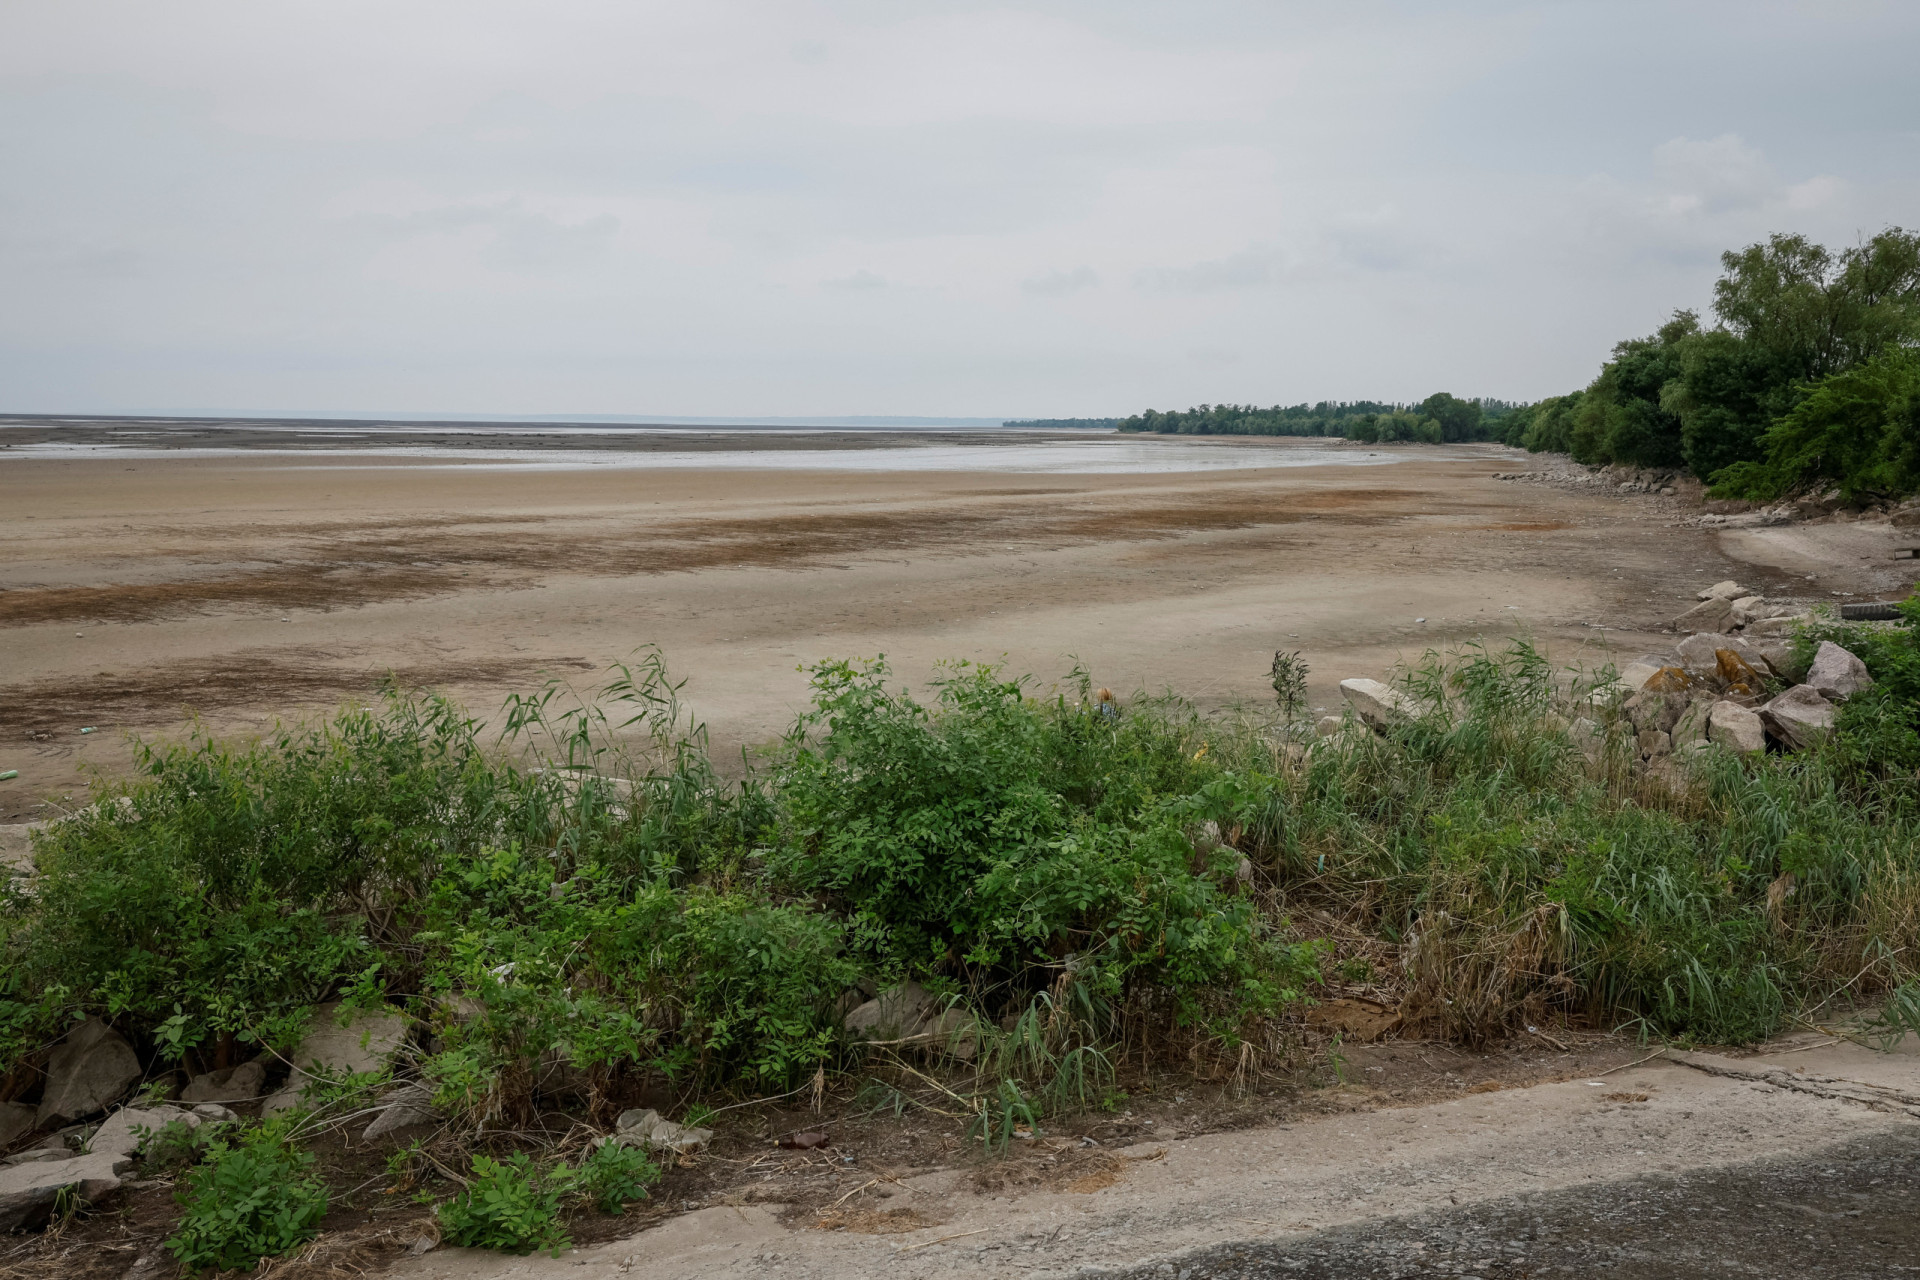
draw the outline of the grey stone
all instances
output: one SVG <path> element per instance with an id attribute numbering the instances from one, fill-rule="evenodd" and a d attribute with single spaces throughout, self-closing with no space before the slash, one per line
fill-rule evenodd
<path id="1" fill-rule="evenodd" d="M 844 1020 L 844 1027 L 862 1038 L 877 1040 L 896 1040 L 919 1034 L 939 1012 L 940 1000 L 916 982 L 909 980 L 883 992 L 877 997 L 858 1006 Z"/>
<path id="2" fill-rule="evenodd" d="M 1622 703 L 1622 709 L 1636 732 L 1655 730 L 1664 733 L 1671 729 L 1690 702 L 1686 694 L 1643 691 Z"/>
<path id="3" fill-rule="evenodd" d="M 122 1176 L 132 1165 L 131 1157 L 107 1153 L 92 1153 L 61 1160 L 35 1162 L 0 1168 L 0 1234 L 37 1227 L 48 1221 L 61 1191 L 71 1186 L 82 1202 L 96 1203 L 121 1186 Z"/>
<path id="4" fill-rule="evenodd" d="M 35 1108 L 24 1104 L 9 1102 L 0 1104 L 0 1149 L 9 1146 L 22 1137 L 33 1131 L 37 1126 Z"/>
<path id="5" fill-rule="evenodd" d="M 294 1068 L 286 1084 L 262 1105 L 262 1115 L 270 1115 L 299 1105 L 308 1087 L 323 1075 L 362 1074 L 383 1070 L 404 1042 L 407 1030 L 406 1019 L 395 1013 L 354 1011 L 344 1027 L 336 1021 L 341 1005 L 332 1003 L 317 1007 L 311 1016 L 308 1032 L 290 1057 Z"/>
<path id="6" fill-rule="evenodd" d="M 1758 617 L 1749 621 L 1744 629 L 1749 636 L 1758 637 L 1789 636 L 1796 626 L 1803 625 L 1811 620 L 1810 615 L 1804 613 Z"/>
<path id="7" fill-rule="evenodd" d="M 1751 709 L 1729 701 L 1720 701 L 1712 705 L 1709 721 L 1709 738 L 1711 742 L 1743 754 L 1764 752 L 1766 740 L 1764 724 L 1760 715 Z"/>
<path id="8" fill-rule="evenodd" d="M 1339 687 L 1343 696 L 1363 722 L 1378 730 L 1384 730 L 1407 723 L 1419 714 L 1418 704 L 1405 694 L 1377 681 L 1361 678 L 1342 680 Z"/>
<path id="9" fill-rule="evenodd" d="M 1618 683 L 1634 693 L 1645 687 L 1648 681 L 1666 665 L 1642 659 L 1630 664 L 1619 673 Z"/>
<path id="10" fill-rule="evenodd" d="M 930 1047 L 957 1059 L 969 1062 L 976 1056 L 978 1044 L 975 1021 L 971 1014 L 960 1008 L 949 1008 L 926 1023 L 920 1033 L 929 1038 Z"/>
<path id="11" fill-rule="evenodd" d="M 712 1139 L 712 1129 L 687 1127 L 664 1119 L 655 1109 L 632 1110 L 622 1113 L 617 1122 L 615 1133 L 607 1140 L 621 1145 L 639 1147 L 643 1149 L 686 1154 L 699 1149 Z"/>
<path id="12" fill-rule="evenodd" d="M 1690 674 L 1698 676 L 1711 676 L 1717 673 L 1718 667 L 1717 651 L 1726 643 L 1725 637 L 1717 633 L 1706 632 L 1689 635 L 1680 641 L 1676 648 L 1679 664 Z"/>
<path id="13" fill-rule="evenodd" d="M 372 1141 L 391 1133 L 414 1126 L 435 1123 L 438 1118 L 432 1107 L 433 1090 L 424 1083 L 412 1083 L 381 1096 L 377 1104 L 383 1108 L 362 1134 L 363 1141 Z"/>
<path id="14" fill-rule="evenodd" d="M 248 1101 L 258 1097 L 264 1089 L 266 1076 L 263 1064 L 256 1060 L 243 1063 L 237 1066 L 195 1076 L 180 1095 L 180 1101 L 188 1103 Z"/>
<path id="15" fill-rule="evenodd" d="M 141 1077 L 140 1063 L 128 1043 L 97 1017 L 91 1017 L 68 1033 L 49 1057 L 46 1068 L 47 1079 L 36 1122 L 43 1126 L 54 1120 L 72 1120 L 100 1112 L 124 1094 Z"/>
<path id="16" fill-rule="evenodd" d="M 1669 734 L 1672 750 L 1677 754 L 1705 744 L 1708 739 L 1710 710 L 1713 704 L 1705 700 L 1695 700 L 1681 713 Z"/>
<path id="17" fill-rule="evenodd" d="M 1575 718 L 1568 728 L 1568 738 L 1575 748 L 1589 760 L 1598 760 L 1604 752 L 1606 741 L 1604 731 L 1598 723 L 1587 717 Z"/>
<path id="18" fill-rule="evenodd" d="M 1689 632 L 1723 632 L 1731 629 L 1734 624 L 1732 607 L 1729 600 L 1714 596 L 1685 611 L 1674 620 L 1673 625 L 1677 630 Z"/>
<path id="19" fill-rule="evenodd" d="M 45 827 L 46 823 L 0 824 L 0 874 L 10 869 L 27 875 L 34 870 L 31 840 L 33 833 Z"/>
<path id="20" fill-rule="evenodd" d="M 109 1116 L 88 1139 L 87 1146 L 91 1152 L 132 1157 L 136 1155 L 148 1137 L 157 1134 L 171 1122 L 185 1123 L 189 1128 L 198 1128 L 204 1119 L 192 1111 L 168 1105 L 146 1108 L 122 1107 Z"/>
<path id="21" fill-rule="evenodd" d="M 1849 651 L 1830 641 L 1822 641 L 1816 650 L 1804 683 L 1830 701 L 1843 701 L 1855 693 L 1872 686 L 1874 682 L 1863 662 Z"/>
<path id="22" fill-rule="evenodd" d="M 1729 601 L 1750 595 L 1749 591 L 1732 580 L 1725 580 L 1698 592 L 1695 598 L 1702 602 L 1717 599 L 1721 599 Z"/>
<path id="23" fill-rule="evenodd" d="M 1803 684 L 1791 687 L 1758 710 L 1769 731 L 1794 748 L 1805 749 L 1826 736 L 1833 728 L 1834 706 L 1812 688 Z"/>
<path id="24" fill-rule="evenodd" d="M 51 1161 L 62 1161 L 70 1159 L 77 1154 L 63 1147 L 57 1148 L 37 1147 L 0 1158 L 0 1164 L 13 1165 Z"/>

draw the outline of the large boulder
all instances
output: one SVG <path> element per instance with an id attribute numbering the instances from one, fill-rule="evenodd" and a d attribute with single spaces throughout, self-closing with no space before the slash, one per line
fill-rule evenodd
<path id="1" fill-rule="evenodd" d="M 1597 761 L 1604 755 L 1606 747 L 1606 732 L 1598 722 L 1586 717 L 1579 717 L 1572 721 L 1567 730 L 1567 736 L 1572 745 L 1588 760 Z"/>
<path id="2" fill-rule="evenodd" d="M 1711 742 L 1743 754 L 1764 752 L 1766 743 L 1765 728 L 1761 717 L 1758 713 L 1735 702 L 1720 701 L 1712 704 L 1709 720 L 1709 738 Z"/>
<path id="3" fill-rule="evenodd" d="M 1725 637 L 1718 633 L 1705 632 L 1689 635 L 1680 641 L 1676 648 L 1680 666 L 1691 675 L 1698 677 L 1711 677 L 1717 673 L 1717 653 L 1725 642 Z"/>
<path id="4" fill-rule="evenodd" d="M 1834 705 L 1809 686 L 1802 684 L 1786 690 L 1761 708 L 1759 712 L 1768 730 L 1791 747 L 1804 749 L 1819 741 L 1831 732 L 1834 720 Z"/>
<path id="5" fill-rule="evenodd" d="M 38 1127 L 35 1108 L 21 1103 L 8 1102 L 0 1104 L 0 1150 L 10 1146 L 20 1138 L 32 1132 Z"/>
<path id="6" fill-rule="evenodd" d="M 1872 686 L 1874 682 L 1861 659 L 1842 647 L 1830 641 L 1822 641 L 1816 650 L 1804 683 L 1829 701 L 1843 701 L 1855 693 Z"/>
<path id="7" fill-rule="evenodd" d="M 1717 678 L 1730 695 L 1750 697 L 1757 696 L 1764 692 L 1765 684 L 1763 672 L 1740 653 L 1730 648 L 1723 648 L 1717 651 Z"/>
<path id="8" fill-rule="evenodd" d="M 1732 580 L 1725 580 L 1703 589 L 1697 593 L 1696 599 L 1703 602 L 1719 599 L 1729 601 L 1751 595 L 1750 591 Z"/>
<path id="9" fill-rule="evenodd" d="M 265 1087 L 265 1067 L 258 1061 L 248 1061 L 237 1066 L 202 1074 L 194 1077 L 180 1095 L 180 1100 L 189 1103 L 202 1103 L 248 1101 L 258 1097 Z"/>
<path id="10" fill-rule="evenodd" d="M 1684 754 L 1705 744 L 1708 739 L 1710 704 L 1707 700 L 1695 700 L 1682 712 L 1669 732 L 1671 750 L 1676 754 Z"/>
<path id="11" fill-rule="evenodd" d="M 1629 692 L 1637 692 L 1645 688 L 1648 682 L 1663 669 L 1666 663 L 1649 657 L 1644 657 L 1629 664 L 1619 672 L 1617 683 Z"/>
<path id="12" fill-rule="evenodd" d="M 1674 619 L 1673 625 L 1676 630 L 1691 632 L 1724 632 L 1732 629 L 1735 620 L 1730 600 L 1714 596 L 1687 610 Z"/>
<path id="13" fill-rule="evenodd" d="M 353 1011 L 342 1026 L 339 1018 L 341 1006 L 336 1002 L 317 1007 L 311 1016 L 307 1034 L 290 1056 L 293 1068 L 285 1085 L 262 1105 L 263 1116 L 298 1107 L 311 1084 L 323 1077 L 370 1073 L 385 1069 L 406 1038 L 407 1019 L 391 1012 Z"/>
<path id="14" fill-rule="evenodd" d="M 0 1234 L 36 1228 L 48 1222 L 63 1191 L 69 1190 L 82 1202 L 95 1203 L 121 1186 L 122 1176 L 134 1164 L 130 1155 L 96 1152 L 68 1158 L 28 1162 L 0 1168 Z"/>
<path id="15" fill-rule="evenodd" d="M 1628 699 L 1622 705 L 1622 709 L 1636 732 L 1657 731 L 1664 733 L 1670 731 L 1691 701 L 1685 693 L 1658 693 L 1651 688 Z"/>
<path id="16" fill-rule="evenodd" d="M 920 1034 L 941 1011 L 941 1000 L 916 982 L 908 980 L 885 991 L 851 1011 L 844 1020 L 845 1029 L 862 1039 L 885 1041 L 898 1040 Z"/>
<path id="17" fill-rule="evenodd" d="M 97 1017 L 91 1017 L 70 1032 L 51 1053 L 46 1066 L 46 1083 L 36 1121 L 41 1127 L 58 1120 L 74 1120 L 103 1111 L 141 1078 L 140 1064 L 128 1042 Z"/>
<path id="18" fill-rule="evenodd" d="M 184 1123 L 190 1129 L 197 1129 L 204 1119 L 192 1110 L 166 1105 L 145 1108 L 122 1107 L 109 1116 L 87 1140 L 88 1151 L 128 1157 L 135 1156 L 149 1137 L 156 1135 L 170 1123 Z"/>
<path id="19" fill-rule="evenodd" d="M 1377 730 L 1385 730 L 1407 723 L 1419 715 L 1418 703 L 1404 693 L 1378 681 L 1362 678 L 1342 680 L 1339 686 L 1341 693 L 1361 720 Z"/>

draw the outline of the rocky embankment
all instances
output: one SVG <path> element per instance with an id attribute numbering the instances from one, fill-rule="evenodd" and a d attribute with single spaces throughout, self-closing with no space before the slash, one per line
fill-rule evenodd
<path id="1" fill-rule="evenodd" d="M 1692 527 L 1736 529 L 1770 527 L 1798 523 L 1877 523 L 1920 532 L 1920 497 L 1855 506 L 1847 502 L 1837 487 L 1817 486 L 1797 491 L 1773 503 L 1760 503 L 1706 498 L 1702 482 L 1683 470 L 1625 466 L 1587 466 L 1561 457 L 1536 469 L 1493 473 L 1497 480 L 1542 485 L 1580 492 L 1613 492 L 1668 500 L 1661 505 L 1669 511 L 1686 517 L 1683 522 Z"/>
<path id="2" fill-rule="evenodd" d="M 1813 621 L 1813 615 L 1791 603 L 1771 601 L 1732 580 L 1701 589 L 1695 605 L 1674 620 L 1675 629 L 1686 633 L 1671 652 L 1645 654 L 1621 670 L 1617 679 L 1580 696 L 1565 727 L 1576 746 L 1596 760 L 1617 745 L 1641 767 L 1658 771 L 1713 744 L 1739 753 L 1804 750 L 1832 731 L 1837 705 L 1874 683 L 1861 659 L 1836 643 L 1821 641 L 1808 662 L 1797 661 L 1791 640 L 1794 630 Z M 1382 732 L 1407 723 L 1430 710 L 1408 693 L 1375 680 L 1355 678 L 1339 684 L 1353 716 L 1322 718 L 1318 727 L 1324 737 L 1361 724 Z"/>

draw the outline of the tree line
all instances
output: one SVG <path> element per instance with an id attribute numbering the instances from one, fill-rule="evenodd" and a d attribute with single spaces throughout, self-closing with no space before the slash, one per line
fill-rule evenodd
<path id="1" fill-rule="evenodd" d="M 1497 439 L 1533 451 L 1563 452 L 1584 463 L 1683 468 L 1709 484 L 1712 496 L 1766 501 L 1808 484 L 1831 484 L 1853 503 L 1920 491 L 1920 234 L 1894 227 L 1837 254 L 1801 235 L 1782 234 L 1722 256 L 1723 274 L 1714 286 L 1712 326 L 1691 310 L 1679 310 L 1651 336 L 1621 341 L 1589 387 L 1522 407 L 1504 418 Z"/>
<path id="2" fill-rule="evenodd" d="M 1679 310 L 1652 335 L 1621 341 L 1588 387 L 1528 404 L 1438 393 L 1417 404 L 1327 401 L 1289 406 L 1203 405 L 1183 411 L 1146 411 L 1118 422 L 1119 431 L 1209 435 L 1334 436 L 1370 443 L 1491 440 L 1537 452 L 1563 452 L 1584 463 L 1686 469 L 1708 484 L 1712 496 L 1767 501 L 1806 485 L 1833 485 L 1852 504 L 1920 492 L 1920 233 L 1894 227 L 1837 253 L 1800 235 L 1782 234 L 1722 255 L 1723 274 L 1714 286 L 1711 325 L 1692 310 Z"/>
<path id="3" fill-rule="evenodd" d="M 1499 424 L 1520 406 L 1497 399 L 1463 399 L 1442 391 L 1417 404 L 1364 401 L 1303 403 L 1291 406 L 1203 405 L 1183 411 L 1145 411 L 1117 423 L 1122 432 L 1204 435 L 1335 436 L 1370 443 L 1414 442 L 1445 443 L 1498 438 Z"/>

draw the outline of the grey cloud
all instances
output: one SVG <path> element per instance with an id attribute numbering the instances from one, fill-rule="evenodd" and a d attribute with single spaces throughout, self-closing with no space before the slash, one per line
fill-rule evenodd
<path id="1" fill-rule="evenodd" d="M 1143 269 L 1136 277 L 1136 283 L 1144 290 L 1157 293 L 1200 294 L 1265 287 L 1273 281 L 1275 273 L 1270 254 L 1254 248 L 1249 248 L 1223 258 L 1197 262 L 1186 266 Z"/>
<path id="2" fill-rule="evenodd" d="M 1069 271 L 1056 271 L 1029 278 L 1022 282 L 1022 290 L 1029 294 L 1045 297 L 1061 297 L 1098 287 L 1099 277 L 1090 267 L 1082 266 Z"/>
<path id="3" fill-rule="evenodd" d="M 866 269 L 860 269 L 846 276 L 822 281 L 822 288 L 838 292 L 868 292 L 888 288 L 888 280 Z"/>
<path id="4" fill-rule="evenodd" d="M 1787 6 L 1730 26 L 1725 6 L 1573 5 L 1527 0 L 1350 6 L 1210 0 L 1179 6 L 1026 0 L 980 7 L 573 0 L 556 10 L 476 0 L 451 27 L 428 9 L 394 8 L 378 42 L 322 7 L 233 21 L 229 0 L 99 0 L 86 6 L 0 5 L 0 381 L 10 404 L 104 411 L 207 405 L 242 394 L 252 408 L 651 412 L 697 414 L 1115 412 L 1150 404 L 1467 394 L 1542 396 L 1585 381 L 1614 341 L 1708 297 L 1719 251 L 1789 228 L 1840 244 L 1920 208 L 1906 122 L 1920 117 L 1920 85 L 1904 66 L 1920 37 L 1920 5 Z M 1099 298 L 1072 326 L 1040 299 Z"/>

